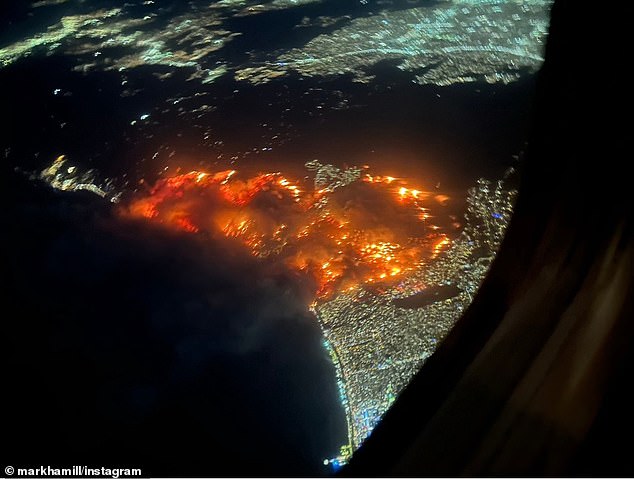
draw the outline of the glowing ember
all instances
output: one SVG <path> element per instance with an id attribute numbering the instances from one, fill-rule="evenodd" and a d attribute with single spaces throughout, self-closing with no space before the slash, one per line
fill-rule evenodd
<path id="1" fill-rule="evenodd" d="M 417 267 L 428 258 L 438 255 L 451 242 L 446 235 L 436 233 L 436 226 L 428 224 L 429 210 L 421 201 L 434 197 L 421 189 L 408 188 L 403 180 L 389 176 L 364 176 L 363 180 L 335 189 L 300 187 L 297 183 L 277 173 L 266 173 L 243 179 L 234 169 L 212 173 L 196 171 L 160 180 L 146 194 L 137 196 L 121 209 L 121 213 L 134 218 L 143 218 L 189 233 L 204 232 L 211 235 L 218 234 L 238 240 L 257 257 L 274 256 L 294 270 L 305 272 L 315 280 L 317 295 L 323 298 L 336 291 L 350 290 L 362 285 L 378 285 L 390 283 Z"/>

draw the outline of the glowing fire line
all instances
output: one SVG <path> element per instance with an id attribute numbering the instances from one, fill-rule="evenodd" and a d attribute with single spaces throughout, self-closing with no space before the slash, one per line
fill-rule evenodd
<path id="1" fill-rule="evenodd" d="M 159 180 L 146 194 L 140 194 L 123 207 L 122 214 L 135 218 L 142 218 L 190 233 L 205 231 L 212 234 L 216 232 L 239 241 L 247 247 L 253 255 L 260 257 L 276 255 L 292 269 L 305 272 L 314 278 L 318 297 L 324 297 L 338 290 L 350 290 L 362 285 L 378 285 L 391 282 L 417 267 L 427 258 L 437 255 L 451 242 L 446 235 L 433 232 L 434 225 L 429 225 L 429 208 L 423 204 L 434 195 L 419 188 L 409 188 L 402 179 L 390 176 L 373 176 L 366 174 L 362 179 L 369 192 L 379 189 L 389 192 L 390 203 L 385 206 L 408 214 L 418 226 L 419 236 L 407 237 L 383 227 L 367 227 L 348 211 L 348 203 L 344 202 L 337 208 L 316 208 L 317 202 L 325 197 L 332 201 L 336 193 L 327 189 L 300 188 L 299 184 L 278 173 L 263 173 L 243 180 L 234 169 L 212 173 L 195 171 Z M 380 217 L 381 212 L 371 211 Z"/>

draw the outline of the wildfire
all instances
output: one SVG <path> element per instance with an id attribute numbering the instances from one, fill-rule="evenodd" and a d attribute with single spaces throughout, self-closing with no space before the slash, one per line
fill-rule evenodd
<path id="1" fill-rule="evenodd" d="M 449 239 L 446 235 L 442 234 L 440 240 L 437 241 L 433 246 L 433 255 L 434 257 L 438 255 L 444 248 L 450 244 L 450 240 Z"/>
<path id="2" fill-rule="evenodd" d="M 322 188 L 311 188 L 285 177 L 280 173 L 263 173 L 245 179 L 234 169 L 214 173 L 195 171 L 160 180 L 145 194 L 140 194 L 121 209 L 122 214 L 135 218 L 142 218 L 190 233 L 202 232 L 234 239 L 247 247 L 255 257 L 275 256 L 290 268 L 310 275 L 316 282 L 317 295 L 322 298 L 336 291 L 353 290 L 361 285 L 374 285 L 392 282 L 420 265 L 425 259 L 438 255 L 450 241 L 445 235 L 435 233 L 432 225 L 428 225 L 429 208 L 422 203 L 433 196 L 419 188 L 411 188 L 401 179 L 390 176 L 364 176 L 363 181 L 335 191 Z"/>

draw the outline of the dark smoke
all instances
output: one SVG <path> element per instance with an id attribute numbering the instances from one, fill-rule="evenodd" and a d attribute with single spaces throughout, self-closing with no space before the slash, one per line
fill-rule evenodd
<path id="1" fill-rule="evenodd" d="M 5 365 L 5 429 L 12 435 L 4 455 L 16 464 L 75 464 L 143 467 L 146 474 L 191 476 L 236 475 L 313 475 L 326 473 L 320 462 L 345 441 L 345 420 L 336 395 L 333 369 L 322 346 L 318 326 L 306 310 L 308 299 L 300 279 L 254 258 L 234 244 L 185 233 L 172 233 L 155 225 L 121 221 L 101 199 L 82 194 L 57 193 L 6 172 L 3 186 L 6 246 L 3 259 L 6 289 L 4 293 Z"/>

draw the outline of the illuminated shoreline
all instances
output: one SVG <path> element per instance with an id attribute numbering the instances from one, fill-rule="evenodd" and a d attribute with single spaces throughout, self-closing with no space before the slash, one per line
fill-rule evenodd
<path id="1" fill-rule="evenodd" d="M 329 269 L 332 258 L 300 251 L 284 256 L 286 246 L 292 251 L 307 237 L 323 247 L 333 241 L 329 231 L 339 231 L 348 221 L 328 219 L 337 210 L 333 194 L 354 185 L 356 194 L 370 194 L 385 188 L 390 202 L 409 213 L 417 222 L 426 221 L 427 208 L 419 205 L 418 200 L 435 196 L 420 189 L 403 186 L 404 182 L 393 177 L 371 175 L 358 168 L 343 170 L 316 162 L 306 165 L 314 171 L 316 196 L 309 195 L 310 203 L 296 184 L 279 173 L 261 174 L 246 180 L 239 179 L 234 169 L 210 174 L 195 171 L 161 180 L 148 192 L 118 207 L 119 214 L 158 223 L 188 233 L 198 233 L 203 225 L 221 221 L 220 234 L 242 242 L 259 258 L 276 256 L 287 267 L 298 267 L 297 259 L 310 254 L 318 266 L 299 270 L 313 275 L 318 284 L 315 301 L 308 307 L 320 327 L 323 345 L 334 367 L 339 399 L 345 414 L 348 438 L 337 457 L 325 460 L 324 464 L 337 468 L 345 463 L 367 437 L 401 391 L 448 333 L 470 303 L 498 249 L 511 216 L 516 193 L 506 187 L 504 179 L 494 182 L 482 179 L 468 192 L 464 227 L 454 239 L 445 236 L 430 245 L 431 252 L 391 278 L 385 273 L 361 281 L 345 287 L 357 274 L 356 269 L 344 270 L 333 280 Z M 54 188 L 66 191 L 86 190 L 115 202 L 121 197 L 108 181 L 100 185 L 94 171 L 81 172 L 61 155 L 37 177 Z M 398 249 L 383 253 L 377 248 L 360 247 L 353 242 L 373 231 L 344 230 L 354 246 L 351 251 L 363 271 L 389 271 Z M 280 206 L 288 217 L 268 237 L 248 215 L 259 215 L 258 210 L 246 210 L 262 195 L 269 196 Z M 326 228 L 312 231 L 291 219 L 293 215 L 305 222 L 307 218 L 305 207 L 319 218 L 326 214 Z M 403 301 L 427 291 L 432 292 L 421 306 L 408 306 Z M 208 201 L 221 205 L 225 212 L 216 218 L 217 210 Z M 451 293 L 434 299 L 434 290 Z M 345 248 L 335 237 L 334 249 Z"/>
<path id="2" fill-rule="evenodd" d="M 337 468 L 346 463 L 352 454 L 363 442 L 395 399 L 426 360 L 435 350 L 471 302 L 497 251 L 511 216 L 516 191 L 508 190 L 503 181 L 493 182 L 480 180 L 469 192 L 465 228 L 448 248 L 419 268 L 400 283 L 382 294 L 376 294 L 358 289 L 352 292 L 341 292 L 332 299 L 310 305 L 324 335 L 324 345 L 335 368 L 341 403 L 346 415 L 348 442 L 341 447 L 340 455 L 323 462 Z M 442 297 L 421 307 L 397 307 L 394 301 L 414 296 L 423 291 L 450 284 L 455 287 L 456 294 L 447 298 Z"/>

